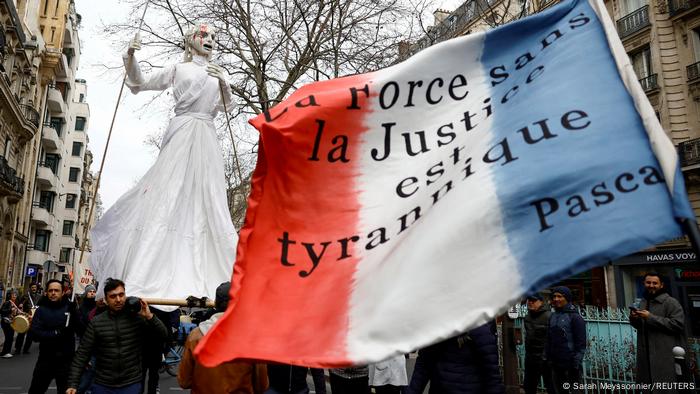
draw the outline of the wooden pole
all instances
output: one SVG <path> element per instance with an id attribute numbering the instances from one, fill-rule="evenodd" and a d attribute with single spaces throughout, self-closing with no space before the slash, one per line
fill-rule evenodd
<path id="1" fill-rule="evenodd" d="M 192 297 L 192 299 L 173 299 L 151 298 L 141 298 L 149 305 L 162 305 L 171 306 L 194 307 L 203 307 L 212 308 L 216 306 L 213 300 L 207 298 L 201 299 Z"/>

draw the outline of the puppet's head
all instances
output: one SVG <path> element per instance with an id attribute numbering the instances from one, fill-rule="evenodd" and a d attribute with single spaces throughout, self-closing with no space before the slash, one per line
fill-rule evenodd
<path id="1" fill-rule="evenodd" d="M 184 37 L 185 45 L 184 61 L 191 61 L 194 53 L 211 59 L 215 41 L 215 28 L 205 23 L 199 23 L 189 28 Z"/>

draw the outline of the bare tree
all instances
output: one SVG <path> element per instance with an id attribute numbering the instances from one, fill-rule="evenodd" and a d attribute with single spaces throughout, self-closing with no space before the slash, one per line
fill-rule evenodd
<path id="1" fill-rule="evenodd" d="M 232 215 L 238 224 L 243 220 L 237 207 L 241 205 L 239 195 L 245 194 L 256 157 L 257 137 L 247 129 L 246 119 L 262 113 L 281 101 L 301 85 L 309 82 L 376 70 L 392 63 L 396 56 L 398 45 L 407 30 L 404 21 L 410 19 L 410 8 L 398 0 L 152 0 L 141 34 L 143 42 L 152 55 L 145 60 L 151 65 L 164 64 L 182 53 L 182 29 L 189 24 L 205 21 L 217 28 L 216 38 L 219 47 L 213 61 L 226 69 L 230 76 L 231 86 L 238 105 L 230 111 L 232 115 L 231 125 L 236 131 L 236 141 L 224 144 L 230 193 L 229 200 Z M 105 31 L 112 37 L 125 42 L 124 32 L 136 23 L 135 19 L 124 23 L 106 26 Z M 231 143 L 235 142 L 244 179 L 238 179 L 231 156 Z M 146 0 L 124 0 L 133 7 L 132 18 L 138 18 Z M 157 147 L 157 137 L 151 141 Z"/>

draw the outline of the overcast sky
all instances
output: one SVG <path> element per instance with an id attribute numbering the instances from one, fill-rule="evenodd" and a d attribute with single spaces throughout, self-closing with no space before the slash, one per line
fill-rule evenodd
<path id="1" fill-rule="evenodd" d="M 76 11 L 82 16 L 81 29 L 79 33 L 82 47 L 79 69 L 76 77 L 86 79 L 88 88 L 87 102 L 90 106 L 89 149 L 94 153 L 93 172 L 97 176 L 123 75 L 121 71 L 105 72 L 104 63 L 113 66 L 121 64 L 121 55 L 127 44 L 109 42 L 102 32 L 102 26 L 109 23 L 126 21 L 129 10 L 127 6 L 116 0 L 103 1 L 87 0 L 76 0 Z M 146 137 L 164 128 L 169 120 L 165 113 L 150 114 L 142 109 L 153 99 L 153 94 L 144 93 L 134 96 L 126 88 L 116 118 L 99 190 L 105 209 L 109 208 L 123 194 L 130 189 L 155 161 L 157 153 L 153 148 L 143 143 Z M 437 3 L 442 8 L 453 10 L 465 0 L 444 0 Z M 156 99 L 165 103 L 166 97 L 162 96 Z"/>

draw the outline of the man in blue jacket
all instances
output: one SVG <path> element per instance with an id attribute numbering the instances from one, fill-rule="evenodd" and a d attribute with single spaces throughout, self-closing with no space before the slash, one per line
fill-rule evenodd
<path id="1" fill-rule="evenodd" d="M 33 317 L 30 329 L 31 338 L 40 343 L 39 354 L 33 373 L 29 394 L 44 394 L 48 389 L 51 381 L 55 379 L 58 393 L 66 393 L 69 369 L 74 353 L 75 339 L 74 335 L 77 316 L 75 309 L 68 299 L 63 298 L 63 289 L 60 281 L 53 279 L 48 281 L 47 286 L 46 296 L 40 299 L 39 306 Z"/>
<path id="2" fill-rule="evenodd" d="M 497 341 L 494 323 L 487 323 L 464 334 L 443 341 L 420 350 L 412 377 L 408 387 L 403 393 L 408 394 L 422 394 L 430 381 L 430 394 L 503 394 L 505 390 L 499 370 Z"/>
<path id="3" fill-rule="evenodd" d="M 550 317 L 549 328 L 545 350 L 546 358 L 551 368 L 553 384 L 556 393 L 569 393 L 573 386 L 581 380 L 582 364 L 587 344 L 586 323 L 575 307 L 571 304 L 572 296 L 570 289 L 561 285 L 552 289 L 552 296 L 551 303 L 555 310 Z"/>

